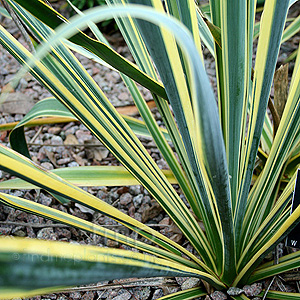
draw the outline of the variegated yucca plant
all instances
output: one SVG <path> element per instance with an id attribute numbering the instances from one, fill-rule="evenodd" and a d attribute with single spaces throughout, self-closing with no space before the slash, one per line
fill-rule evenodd
<path id="1" fill-rule="evenodd" d="M 300 162 L 300 54 L 296 60 L 285 108 L 275 131 L 267 111 L 272 83 L 281 42 L 297 30 L 298 18 L 286 28 L 285 24 L 289 7 L 297 1 L 279 0 L 266 0 L 259 28 L 259 36 L 255 64 L 252 70 L 252 53 L 256 5 L 256 0 L 210 0 L 210 14 L 203 14 L 192 0 L 164 0 L 164 7 L 160 0 L 107 0 L 108 7 L 99 7 L 80 13 L 69 21 L 41 0 L 6 0 L 9 6 L 27 28 L 37 52 L 33 55 L 0 25 L 0 42 L 24 67 L 21 74 L 27 70 L 51 92 L 54 97 L 40 101 L 26 117 L 15 127 L 10 136 L 11 149 L 0 144 L 0 168 L 20 178 L 1 182 L 0 189 L 44 189 L 61 201 L 74 201 L 110 217 L 150 242 L 134 239 L 50 207 L 5 193 L 0 194 L 1 202 L 15 208 L 114 240 L 137 250 L 134 251 L 79 245 L 51 241 L 1 237 L 0 242 L 0 299 L 29 296 L 59 291 L 67 287 L 120 278 L 166 276 L 201 278 L 215 289 L 225 291 L 232 287 L 240 287 L 300 267 L 300 251 L 283 256 L 276 262 L 262 263 L 264 259 L 300 220 L 300 207 L 290 214 L 297 167 Z M 53 121 L 79 120 L 110 150 L 123 166 L 115 167 L 97 166 L 59 169 L 48 171 L 31 161 L 24 136 L 24 126 Z M 192 253 L 159 232 L 134 219 L 77 186 L 130 185 L 141 184 L 162 207 L 182 232 L 195 251 Z M 141 121 L 119 114 L 72 53 L 70 49 L 118 70 L 129 90 L 143 120 Z M 94 23 L 115 17 L 136 63 L 132 63 L 122 57 L 110 47 Z M 143 135 L 151 136 L 171 170 L 160 170 L 137 137 Z M 201 43 L 210 50 L 216 61 L 217 83 L 217 102 L 205 70 Z M 165 125 L 164 129 L 158 126 L 138 88 L 136 82 L 150 90 Z M 166 296 L 160 299 L 192 299 L 208 294 L 203 287 L 197 287 Z M 268 292 L 268 299 L 299 299 L 300 293 Z M 186 197 L 187 206 L 171 184 L 178 184 Z M 95 36 L 91 38 L 81 32 L 88 26 Z M 248 299 L 245 294 L 230 296 L 234 299 Z"/>

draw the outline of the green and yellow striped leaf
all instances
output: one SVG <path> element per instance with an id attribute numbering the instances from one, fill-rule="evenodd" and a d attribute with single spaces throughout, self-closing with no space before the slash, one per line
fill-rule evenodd
<path id="1" fill-rule="evenodd" d="M 56 98 L 61 100 L 91 131 L 94 135 L 100 139 L 109 149 L 123 164 L 150 192 L 170 215 L 195 246 L 200 243 L 196 234 L 200 229 L 195 219 L 163 175 L 148 153 L 124 121 L 109 102 L 101 91 L 90 78 L 86 71 L 79 65 L 70 52 L 65 53 L 65 49 L 61 43 L 56 50 L 51 53 L 55 56 L 48 56 L 43 59 L 43 63 L 50 69 L 48 71 L 40 62 L 35 62 L 35 66 L 32 70 L 34 76 L 43 81 Z M 31 58 L 30 54 L 18 44 L 2 28 L 3 45 L 14 54 L 17 59 L 24 63 L 24 55 L 27 59 Z M 68 54 L 68 65 L 63 58 Z M 207 246 L 202 244 L 205 249 Z M 204 251 L 201 252 L 206 255 Z"/>
<path id="2" fill-rule="evenodd" d="M 31 183 L 45 189 L 50 192 L 57 194 L 67 199 L 72 200 L 102 213 L 114 219 L 118 222 L 126 226 L 135 231 L 166 249 L 179 255 L 181 255 L 181 251 L 194 260 L 198 261 L 198 259 L 181 246 L 154 230 L 130 217 L 122 212 L 101 200 L 79 188 L 64 180 L 60 177 L 34 164 L 30 160 L 15 152 L 1 145 L 0 146 L 0 168 L 22 178 Z"/>
<path id="3" fill-rule="evenodd" d="M 293 293 L 277 291 L 269 290 L 267 294 L 265 299 L 280 300 L 298 300 L 300 296 L 300 293 Z M 258 295 L 262 297 L 264 295 L 264 291 Z"/>
<path id="4" fill-rule="evenodd" d="M 56 290 L 69 286 L 81 285 L 104 280 L 133 277 L 174 276 L 187 276 L 202 277 L 209 281 L 214 280 L 211 276 L 191 268 L 184 267 L 183 265 L 146 255 L 125 250 L 104 248 L 92 246 L 74 245 L 60 242 L 0 237 L 0 272 L 2 280 L 0 285 L 1 299 L 14 298 L 19 292 L 19 296 L 23 296 L 25 292 L 32 295 L 36 293 L 35 290 L 39 293 L 48 293 L 52 288 Z"/>
<path id="5" fill-rule="evenodd" d="M 248 130 L 243 162 L 240 167 L 241 173 L 240 175 L 242 179 L 240 185 L 238 202 L 239 206 L 236 215 L 237 220 L 236 223 L 239 227 L 244 219 L 247 197 L 250 187 L 254 166 L 263 126 L 269 96 L 277 59 L 281 39 L 281 35 L 287 14 L 288 6 L 288 0 L 277 2 L 271 0 L 267 0 L 264 7 L 264 16 L 261 25 L 261 32 L 258 44 L 255 69 L 254 75 L 250 109 Z M 248 218 L 250 218 L 254 215 L 249 213 L 244 221 L 244 228 L 236 233 L 237 239 L 237 244 L 241 246 L 239 252 L 243 246 L 243 239 L 251 238 L 251 234 L 247 234 L 249 228 L 254 229 L 254 226 L 250 226 L 251 222 Z M 261 185 L 267 181 L 260 181 Z M 269 184 L 265 187 L 270 188 Z M 243 232 L 241 237 L 240 232 Z"/>
<path id="6" fill-rule="evenodd" d="M 61 168 L 52 170 L 50 171 L 77 186 L 87 187 L 92 186 L 121 186 L 125 185 L 127 186 L 136 185 L 140 184 L 135 177 L 122 166 L 82 166 L 78 167 Z M 32 184 L 21 179 L 17 178 L 0 182 L 0 189 L 38 189 L 39 187 Z M 166 177 L 171 184 L 177 184 L 177 181 L 174 177 L 173 173 L 169 170 L 163 170 L 163 172 Z"/>
<path id="7" fill-rule="evenodd" d="M 270 277 L 277 275 L 281 273 L 287 272 L 291 270 L 296 269 L 300 267 L 299 256 L 300 258 L 300 251 L 298 251 L 284 256 L 279 259 L 278 264 L 275 264 L 267 263 L 263 265 L 257 270 L 253 273 L 249 279 L 250 282 L 255 282 L 261 280 L 265 278 Z"/>
<path id="8" fill-rule="evenodd" d="M 198 268 L 197 264 L 173 253 L 157 247 L 139 241 L 139 240 L 130 238 L 124 235 L 114 231 L 108 229 L 101 226 L 82 219 L 61 211 L 18 197 L 2 193 L 0 193 L 0 202 L 11 207 L 52 220 L 61 223 L 95 234 L 102 236 L 105 238 L 110 239 L 137 249 L 145 252 L 152 255 L 158 256 L 162 258 L 177 262 L 190 267 L 194 268 Z"/>

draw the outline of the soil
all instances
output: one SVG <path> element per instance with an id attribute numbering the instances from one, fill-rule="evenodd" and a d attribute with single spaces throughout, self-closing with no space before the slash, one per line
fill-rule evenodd
<path id="1" fill-rule="evenodd" d="M 65 124 L 44 125 L 40 127 L 28 128 L 25 133 L 32 160 L 49 170 L 56 168 L 95 165 L 118 165 L 118 162 L 109 151 L 94 138 L 84 125 L 76 122 Z M 192 278 L 155 278 L 149 279 L 117 280 L 99 283 L 89 286 L 75 288 L 70 291 L 43 296 L 38 296 L 30 299 L 56 299 L 60 300 L 69 299 L 102 299 L 123 300 L 136 299 L 145 300 L 156 299 L 170 293 L 196 286 L 202 283 Z M 78 244 L 86 244 L 127 249 L 126 245 L 120 245 L 116 242 L 63 225 L 55 224 L 51 221 L 7 207 L 0 204 L 0 234 L 33 238 L 65 241 Z M 140 221 L 154 227 L 162 233 L 182 244 L 192 252 L 192 248 L 187 242 L 170 219 L 162 210 L 156 202 L 143 187 L 139 186 L 117 187 L 92 187 L 84 189 Z M 0 113 L 0 124 L 20 121 L 24 116 L 37 101 L 52 95 L 30 75 L 26 74 L 15 89 L 10 90 L 9 102 L 1 106 Z M 138 116 L 133 106 L 133 102 L 118 73 L 110 70 L 80 55 L 76 55 L 88 72 L 99 85 L 115 107 L 125 107 L 126 113 Z M 114 221 L 98 213 L 76 204 L 62 205 L 44 191 L 32 190 L 28 191 L 18 190 L 8 190 L 10 194 L 32 200 L 72 214 L 79 217 L 110 228 L 135 238 L 135 234 L 120 226 Z M 11 88 L 9 84 L 16 74 L 20 67 L 13 57 L 4 49 L 0 45 L 0 92 Z M 167 165 L 151 139 L 142 138 L 142 142 L 161 169 L 167 169 Z M 298 47 L 300 36 L 297 35 L 282 45 L 278 63 L 278 67 L 283 63 L 284 59 Z M 127 58 L 132 59 L 126 46 L 118 32 L 112 32 L 108 38 L 118 52 Z M 0 24 L 6 28 L 23 46 L 28 47 L 15 23 L 8 19 L 0 16 Z M 216 91 L 215 63 L 208 51 L 204 47 L 205 63 L 207 72 L 213 86 Z M 0 132 L 0 138 L 2 143 L 9 146 L 8 132 Z M 297 283 L 293 281 L 291 285 L 284 284 L 285 288 L 293 292 L 297 292 Z M 163 125 L 162 120 L 155 107 L 152 111 L 159 125 Z M 0 170 L 0 180 L 6 180 L 12 177 L 8 174 Z M 146 100 L 151 100 L 151 94 L 146 90 L 141 88 Z M 300 5 L 294 7 L 291 16 L 298 16 Z M 272 288 L 277 289 L 280 284 L 277 279 Z M 213 299 L 221 299 L 222 295 L 211 295 Z M 60 7 L 63 3 L 59 1 L 53 5 Z M 293 61 L 289 66 L 290 74 L 293 67 Z M 181 191 L 177 188 L 179 195 L 183 197 Z M 268 281 L 264 281 L 264 286 L 268 286 Z"/>

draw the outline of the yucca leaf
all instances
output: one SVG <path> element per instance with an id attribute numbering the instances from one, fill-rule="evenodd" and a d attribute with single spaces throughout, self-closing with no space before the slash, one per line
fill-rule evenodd
<path id="1" fill-rule="evenodd" d="M 300 16 L 299 16 L 284 30 L 283 34 L 281 43 L 282 42 L 283 43 L 290 39 L 293 36 L 300 30 Z"/>
<path id="2" fill-rule="evenodd" d="M 138 22 L 151 54 L 157 66 L 165 86 L 174 111 L 187 151 L 192 167 L 194 173 L 197 179 L 198 189 L 202 198 L 203 204 L 200 201 L 201 216 L 207 229 L 208 237 L 214 247 L 219 249 L 219 255 L 216 256 L 221 258 L 222 246 L 216 239 L 219 234 L 219 229 L 213 224 L 219 224 L 214 214 L 212 202 L 207 192 L 206 186 L 212 184 L 206 173 L 204 165 L 201 166 L 197 163 L 202 160 L 196 157 L 201 153 L 195 148 L 197 142 L 193 133 L 194 129 L 192 110 L 191 105 L 195 106 L 194 111 L 197 106 L 189 100 L 189 92 L 185 85 L 186 79 L 177 77 L 181 74 L 176 69 L 182 64 L 176 52 L 177 48 L 172 38 L 164 31 L 148 23 Z M 197 87 L 199 82 L 205 96 L 209 95 L 213 100 L 208 100 L 210 109 L 214 104 L 213 95 L 209 87 L 209 83 L 198 54 L 197 58 L 193 59 L 193 63 L 200 60 L 202 76 L 201 80 L 197 80 Z M 145 1 L 144 4 L 157 6 L 161 5 L 159 1 Z M 218 116 L 212 112 L 207 113 L 201 112 L 209 118 L 213 120 Z M 170 67 L 174 70 L 172 73 L 166 72 Z M 211 141 L 211 132 L 206 131 Z M 214 184 L 218 185 L 220 181 L 215 179 Z M 155 42 L 155 47 L 150 46 Z M 147 32 L 153 33 L 148 36 Z M 219 126 L 219 121 L 217 121 L 217 126 Z M 201 145 L 205 143 L 201 140 Z M 219 166 L 224 167 L 220 163 Z M 215 140 L 219 141 L 217 137 Z M 216 191 L 221 187 L 219 186 Z"/>
<path id="3" fill-rule="evenodd" d="M 111 70 L 117 71 L 115 68 L 110 65 L 93 53 L 83 47 L 73 43 L 68 40 L 64 41 L 64 43 L 68 48 L 98 63 L 101 65 L 106 67 L 110 69 Z"/>
<path id="4" fill-rule="evenodd" d="M 0 168 L 13 174 L 42 188 L 66 198 L 74 201 L 98 211 L 112 218 L 156 243 L 170 251 L 180 255 L 180 249 L 189 257 L 194 256 L 181 246 L 162 235 L 158 232 L 137 221 L 108 204 L 92 195 L 64 180 L 60 177 L 36 165 L 26 158 L 10 149 L 0 145 Z M 199 260 L 194 257 L 197 262 Z"/>
<path id="5" fill-rule="evenodd" d="M 171 260 L 193 268 L 200 268 L 197 264 L 173 253 L 157 247 L 141 242 L 136 239 L 133 239 L 124 235 L 108 229 L 101 226 L 82 219 L 71 215 L 67 213 L 37 203 L 14 196 L 2 193 L 0 193 L 0 202 L 11 207 L 52 220 L 56 222 L 62 223 L 94 234 L 100 235 L 108 239 L 110 239 L 137 249 L 145 252 L 152 255 L 158 256 L 162 258 Z"/>
<path id="6" fill-rule="evenodd" d="M 124 250 L 103 248 L 93 246 L 73 245 L 66 243 L 49 241 L 22 239 L 8 239 L 2 236 L 0 246 L 0 272 L 2 280 L 0 288 L 2 300 L 9 297 L 14 297 L 19 290 L 30 292 L 38 289 L 41 294 L 41 289 L 51 287 L 63 289 L 63 287 L 86 284 L 103 280 L 109 280 L 118 278 L 139 277 L 168 276 L 186 276 L 205 277 L 209 281 L 214 282 L 214 278 L 206 274 L 195 269 L 185 267 L 181 264 L 173 263 L 169 261 L 142 254 Z"/>
<path id="7" fill-rule="evenodd" d="M 166 95 L 163 87 L 160 83 L 155 81 L 151 78 L 139 70 L 130 62 L 126 60 L 116 52 L 103 43 L 101 43 L 89 37 L 80 30 L 77 34 L 70 38 L 70 41 L 81 46 L 82 46 L 98 56 L 109 64 L 116 68 L 118 70 L 127 75 L 154 92 L 158 95 L 166 99 Z M 68 22 L 66 18 L 65 18 L 54 10 L 49 6 L 43 2 L 39 0 L 31 0 L 29 1 L 19 0 L 14 1 L 21 5 L 31 13 L 38 18 L 43 22 L 53 29 L 54 29 L 65 22 Z"/>
<path id="8" fill-rule="evenodd" d="M 257 55 L 253 83 L 252 101 L 250 108 L 250 117 L 249 121 L 245 152 L 243 163 L 240 168 L 242 170 L 241 177 L 242 178 L 238 201 L 239 205 L 236 214 L 236 230 L 237 244 L 242 245 L 240 238 L 240 229 L 244 216 L 246 205 L 246 201 L 250 186 L 254 166 L 265 116 L 271 86 L 275 69 L 280 44 L 281 36 L 287 13 L 288 7 L 288 0 L 284 0 L 279 2 L 275 2 L 267 0 L 264 7 L 265 9 L 264 17 L 262 21 L 260 38 L 258 44 Z M 247 228 L 253 228 L 247 218 L 244 224 Z"/>
<path id="9" fill-rule="evenodd" d="M 168 12 L 182 22 L 188 29 L 191 33 L 196 46 L 203 60 L 202 51 L 200 37 L 200 35 L 197 18 L 196 11 L 196 6 L 194 1 L 192 0 L 188 0 L 182 1 L 179 3 L 176 1 L 166 0 L 166 4 L 168 9 Z"/>
<path id="10" fill-rule="evenodd" d="M 238 300 L 250 300 L 250 298 L 249 298 L 244 294 L 240 294 L 242 295 L 235 296 L 231 296 L 233 299 Z"/>
<path id="11" fill-rule="evenodd" d="M 299 259 L 300 257 L 300 251 L 297 251 L 297 252 L 286 255 L 279 259 L 279 263 L 271 265 L 269 264 L 261 266 L 257 271 L 253 272 L 253 273 L 249 279 L 249 283 L 256 282 L 261 280 L 265 278 L 272 277 L 276 275 L 296 269 L 300 267 L 300 263 Z"/>
<path id="12" fill-rule="evenodd" d="M 197 298 L 202 296 L 206 296 L 204 295 L 208 294 L 201 289 L 203 288 L 197 287 L 186 290 L 177 292 L 178 293 L 172 293 L 163 297 L 156 299 L 159 300 L 189 300 Z"/>
<path id="13" fill-rule="evenodd" d="M 10 15 L 4 7 L 0 7 L 0 15 L 1 15 L 9 19 L 11 19 L 11 16 Z"/>
<path id="14" fill-rule="evenodd" d="M 291 81 L 291 85 L 293 85 L 295 77 L 296 77 L 297 72 L 300 65 L 300 47 L 298 47 L 298 49 L 296 51 L 296 57 L 297 55 L 296 59 L 293 72 Z"/>
<path id="15" fill-rule="evenodd" d="M 198 231 L 199 226 L 190 212 L 158 168 L 151 157 L 131 131 L 127 125 L 108 101 L 104 95 L 89 77 L 85 71 L 77 62 L 70 52 L 65 55 L 62 43 L 57 49 L 57 53 L 53 51 L 53 57 L 47 56 L 43 61 L 51 71 L 50 73 L 40 62 L 35 62 L 35 69 L 36 71 L 32 70 L 34 76 L 43 81 L 56 98 L 60 99 L 66 106 L 72 109 L 72 111 L 114 154 L 138 179 L 153 195 L 168 212 L 182 230 L 186 232 L 187 236 L 191 238 L 192 244 L 199 243 L 198 238 L 194 233 Z M 22 46 L 18 44 L 2 29 L 3 42 L 4 46 L 14 54 L 17 59 L 20 59 L 20 55 L 28 59 L 32 56 Z M 68 66 L 63 58 L 68 54 Z M 203 245 L 204 249 L 208 246 Z M 190 230 L 188 228 L 192 226 Z"/>
<path id="16" fill-rule="evenodd" d="M 50 171 L 55 174 L 70 182 L 75 185 L 80 186 L 109 186 L 138 185 L 139 183 L 124 167 L 120 166 L 82 166 L 78 167 L 61 168 L 52 170 Z M 0 189 L 38 189 L 39 187 L 18 178 L 0 182 Z M 170 170 L 163 170 L 164 174 L 171 184 L 178 184 L 173 174 Z"/>
<path id="17" fill-rule="evenodd" d="M 221 120 L 225 145 L 230 178 L 230 182 L 232 201 L 233 212 L 237 205 L 237 197 L 239 182 L 239 164 L 241 151 L 240 150 L 243 143 L 243 139 L 246 115 L 247 101 L 246 95 L 249 83 L 250 72 L 247 43 L 247 26 L 252 20 L 248 21 L 247 11 L 251 12 L 251 8 L 247 10 L 247 5 L 246 1 L 221 1 L 221 27 L 222 49 L 222 64 L 223 77 L 224 95 L 221 100 L 221 105 L 222 109 L 221 116 L 225 118 Z"/>
<path id="18" fill-rule="evenodd" d="M 290 253 L 290 254 L 285 255 L 281 256 L 278 260 L 278 263 L 287 263 L 292 260 L 298 258 L 300 254 L 300 253 L 299 249 L 298 251 Z M 268 268 L 269 267 L 274 265 L 275 264 L 273 260 L 264 263 L 257 268 L 256 271 Z"/>
<path id="19" fill-rule="evenodd" d="M 264 256 L 272 249 L 276 246 L 276 244 L 283 240 L 287 235 L 298 223 L 300 219 L 300 207 L 299 205 L 295 211 L 286 219 L 276 231 L 271 234 L 267 242 L 263 244 L 261 248 L 254 254 L 252 258 L 248 260 L 245 266 L 239 273 L 233 283 L 234 286 L 241 282 L 241 284 L 245 283 L 251 274 L 259 264 Z"/>
<path id="20" fill-rule="evenodd" d="M 179 158 L 188 179 L 190 183 L 187 186 L 180 184 L 186 196 L 188 201 L 193 209 L 193 211 L 200 220 L 201 218 L 201 214 L 199 208 L 199 193 L 196 186 L 194 175 L 191 169 L 183 142 L 172 113 L 167 102 L 153 94 L 153 98 L 167 128 L 173 143 L 176 152 Z M 155 78 L 157 77 L 152 62 L 140 33 L 137 27 L 136 21 L 130 17 L 126 18 L 123 17 L 115 19 L 135 60 L 143 71 Z M 128 1 L 116 0 L 110 0 L 109 3 L 120 4 L 128 3 Z M 194 195 L 191 196 L 189 190 L 190 185 Z M 196 202 L 193 196 L 197 198 Z"/>
<path id="21" fill-rule="evenodd" d="M 200 37 L 202 42 L 203 42 L 208 49 L 212 56 L 214 57 L 215 53 L 214 52 L 214 39 L 207 25 L 202 16 L 201 10 L 197 7 L 196 10 L 197 8 L 196 14 L 197 12 L 197 18 L 199 30 Z"/>
<path id="22" fill-rule="evenodd" d="M 76 119 L 75 116 L 72 118 L 68 118 L 52 117 L 48 117 L 40 119 L 36 119 L 31 121 L 24 125 L 26 126 L 23 127 L 33 127 L 37 126 L 50 124 L 65 123 L 69 123 L 74 121 L 78 121 L 77 118 Z M 10 123 L 0 124 L 0 131 L 6 131 L 11 130 L 16 127 L 19 123 L 20 122 L 12 122 Z"/>
<path id="23" fill-rule="evenodd" d="M 10 143 L 12 148 L 22 154 L 30 158 L 30 155 L 28 150 L 26 141 L 24 133 L 24 128 L 25 124 L 36 118 L 47 116 L 52 116 L 66 118 L 71 118 L 75 119 L 74 115 L 67 110 L 60 102 L 53 98 L 49 98 L 44 100 L 37 103 L 31 110 L 13 130 L 10 135 Z M 56 105 L 50 105 L 55 104 Z"/>
<path id="24" fill-rule="evenodd" d="M 295 183 L 297 173 L 295 173 L 281 194 L 274 207 L 265 219 L 264 221 L 249 241 L 242 254 L 237 264 L 239 270 L 240 269 L 245 266 L 249 259 L 251 257 L 264 245 L 265 245 L 276 230 L 286 221 L 290 214 L 291 205 L 290 203 L 291 197 L 292 199 Z"/>
<path id="25" fill-rule="evenodd" d="M 285 174 L 288 176 L 290 176 L 295 173 L 300 163 L 300 153 L 298 152 L 299 153 L 295 152 L 297 153 L 288 161 L 285 171 Z"/>
<path id="26" fill-rule="evenodd" d="M 297 26 L 299 22 L 298 18 L 288 18 L 287 17 L 286 22 L 291 22 L 291 24 L 285 28 L 285 29 L 283 32 L 281 43 L 283 43 L 285 42 L 298 32 L 299 30 L 298 26 Z M 260 22 L 256 22 L 254 28 L 254 32 L 253 37 L 254 41 L 257 37 L 258 38 L 260 30 Z"/>
<path id="27" fill-rule="evenodd" d="M 267 294 L 265 299 L 282 300 L 298 300 L 300 296 L 300 293 L 293 293 L 277 291 L 269 290 Z M 258 295 L 262 297 L 264 295 L 264 291 Z"/>
<path id="28" fill-rule="evenodd" d="M 298 128 L 300 124 L 300 110 L 299 106 L 300 88 L 300 70 L 298 70 L 294 83 L 291 87 L 285 109 L 269 155 L 265 166 L 261 174 L 259 183 L 251 192 L 256 200 L 251 202 L 249 205 L 246 215 L 247 220 L 251 219 L 251 228 L 248 228 L 248 237 L 252 236 L 252 233 L 256 231 L 258 227 L 267 215 L 275 200 L 276 199 L 270 197 L 277 181 L 280 175 L 284 164 L 287 160 L 289 156 L 290 147 L 295 139 L 299 140 L 299 132 Z M 267 185 L 263 184 L 268 181 Z"/>
<path id="29" fill-rule="evenodd" d="M 54 98 L 46 98 L 36 103 L 34 107 L 34 111 L 29 112 L 21 122 L 15 122 L 3 124 L 0 124 L 0 131 L 8 130 L 12 130 L 21 126 L 28 127 L 32 127 L 40 125 L 52 124 L 73 122 L 79 120 L 57 100 Z M 135 134 L 145 137 L 151 137 L 151 136 L 144 122 L 135 118 L 126 115 L 122 115 L 123 118 Z M 160 130 L 168 142 L 171 140 L 169 135 L 166 129 L 160 127 Z M 43 117 L 49 115 L 53 117 Z M 52 110 L 55 104 L 55 110 Z M 65 117 L 61 116 L 65 114 L 67 115 Z"/>
<path id="30" fill-rule="evenodd" d="M 61 123 L 60 121 L 66 122 L 77 121 L 79 120 L 63 105 L 59 101 L 54 98 L 46 98 L 36 103 L 34 106 L 22 120 L 14 126 L 8 127 L 10 125 L 6 124 L 1 127 L 0 125 L 0 130 L 6 130 L 13 129 L 10 135 L 10 143 L 13 149 L 17 150 L 21 153 L 27 153 L 21 151 L 19 147 L 25 148 L 24 147 L 21 141 L 25 142 L 23 131 L 23 127 L 33 126 L 38 125 L 44 124 L 43 121 L 45 119 L 40 120 L 39 123 L 33 121 L 39 118 L 45 117 L 50 117 L 51 122 Z M 144 122 L 140 120 L 124 115 L 122 115 L 123 118 L 132 130 L 138 135 L 146 137 L 151 137 L 151 136 Z M 158 128 L 161 132 L 169 142 L 170 138 L 166 130 L 162 128 Z M 48 121 L 48 118 L 45 120 Z"/>

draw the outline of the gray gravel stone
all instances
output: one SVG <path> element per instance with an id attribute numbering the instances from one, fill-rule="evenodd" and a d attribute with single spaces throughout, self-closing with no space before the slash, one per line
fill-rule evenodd
<path id="1" fill-rule="evenodd" d="M 43 194 L 44 193 L 40 193 L 39 199 L 39 203 L 44 204 L 42 205 L 49 206 L 52 202 L 52 198 Z"/>
<path id="2" fill-rule="evenodd" d="M 241 294 L 245 291 L 244 290 L 236 287 L 231 287 L 227 290 L 227 294 L 231 296 L 236 296 Z"/>
<path id="3" fill-rule="evenodd" d="M 42 165 L 41 166 L 46 169 L 49 170 L 53 170 L 54 169 L 54 165 L 53 167 L 52 163 L 48 162 L 44 162 L 40 164 Z"/>
<path id="4" fill-rule="evenodd" d="M 48 227 L 49 228 L 44 228 L 38 231 L 37 236 L 38 239 L 52 240 L 56 240 L 56 236 L 54 232 L 53 233 L 53 229 Z"/>
<path id="5" fill-rule="evenodd" d="M 226 300 L 227 298 L 226 294 L 222 293 L 224 292 L 218 291 L 213 292 L 210 296 L 212 298 L 210 299 L 217 300 Z"/>
<path id="6" fill-rule="evenodd" d="M 75 134 L 80 144 L 81 143 L 85 143 L 83 142 L 88 141 L 92 139 L 92 136 L 90 132 L 89 131 L 81 130 L 77 130 Z"/>
<path id="7" fill-rule="evenodd" d="M 120 198 L 120 204 L 124 206 L 128 205 L 132 200 L 132 195 L 129 193 L 125 193 L 121 195 Z"/>
<path id="8" fill-rule="evenodd" d="M 261 293 L 262 289 L 262 284 L 260 283 L 255 283 L 251 285 L 245 285 L 243 288 L 244 291 L 246 296 L 248 297 L 252 297 L 257 296 Z"/>
<path id="9" fill-rule="evenodd" d="M 142 202 L 144 197 L 142 196 L 144 195 L 140 194 L 134 197 L 133 198 L 133 202 L 135 206 L 140 206 Z"/>
<path id="10" fill-rule="evenodd" d="M 69 294 L 70 298 L 75 299 L 80 299 L 81 298 L 81 294 L 78 292 L 72 292 Z"/>
<path id="11" fill-rule="evenodd" d="M 75 161 L 68 163 L 68 167 L 77 167 L 80 165 L 76 162 Z"/>
<path id="12" fill-rule="evenodd" d="M 163 290 L 162 289 L 158 289 L 154 291 L 152 298 L 152 300 L 155 300 L 160 298 L 164 296 Z"/>
<path id="13" fill-rule="evenodd" d="M 61 137 L 59 136 L 52 136 L 51 139 L 51 144 L 54 145 L 63 145 L 63 141 Z"/>
<path id="14" fill-rule="evenodd" d="M 55 135 L 57 135 L 61 132 L 61 128 L 57 126 L 53 126 L 55 127 L 51 127 L 48 129 L 48 133 Z"/>
<path id="15" fill-rule="evenodd" d="M 12 234 L 15 236 L 20 237 L 25 237 L 27 235 L 24 230 L 17 229 L 19 230 L 14 229 L 11 233 Z"/>
<path id="16" fill-rule="evenodd" d="M 71 162 L 72 159 L 69 157 L 65 158 L 64 158 L 57 160 L 57 164 L 60 165 L 64 165 Z"/>
<path id="17" fill-rule="evenodd" d="M 127 291 L 122 292 L 120 295 L 119 295 L 111 299 L 114 300 L 129 300 L 131 298 L 131 294 Z"/>
<path id="18" fill-rule="evenodd" d="M 84 300 L 90 300 L 94 299 L 94 293 L 90 291 L 86 292 L 85 294 L 83 294 L 81 299 Z"/>
<path id="19" fill-rule="evenodd" d="M 22 120 L 24 116 L 21 114 L 16 114 L 14 118 L 15 121 L 17 122 Z"/>
<path id="20" fill-rule="evenodd" d="M 150 287 L 143 287 L 139 288 L 135 288 L 134 290 L 134 294 L 137 299 L 143 300 L 147 300 L 149 297 L 151 292 Z"/>
<path id="21" fill-rule="evenodd" d="M 12 193 L 10 194 L 17 197 L 23 197 L 24 195 L 24 191 L 18 190 L 16 191 L 15 191 Z"/>
<path id="22" fill-rule="evenodd" d="M 11 230 L 11 228 L 3 225 L 1 225 L 0 230 L 0 235 L 6 235 L 10 234 Z"/>
<path id="23" fill-rule="evenodd" d="M 185 280 L 181 286 L 181 289 L 184 290 L 185 290 L 198 286 L 200 283 L 201 282 L 200 279 L 196 278 L 188 278 L 186 281 Z"/>
<path id="24" fill-rule="evenodd" d="M 132 195 L 136 196 L 142 193 L 143 188 L 142 187 L 138 185 L 133 185 L 135 186 L 131 186 L 129 187 L 129 191 Z"/>

